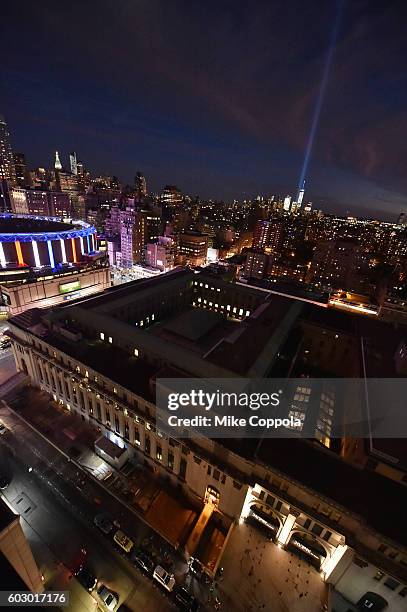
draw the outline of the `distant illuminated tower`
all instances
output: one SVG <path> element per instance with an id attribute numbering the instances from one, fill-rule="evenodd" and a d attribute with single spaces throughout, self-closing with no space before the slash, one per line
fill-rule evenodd
<path id="1" fill-rule="evenodd" d="M 70 159 L 70 170 L 72 174 L 77 175 L 78 173 L 78 165 L 76 152 L 71 152 L 69 157 Z"/>
<path id="2" fill-rule="evenodd" d="M 0 180 L 8 180 L 15 184 L 15 168 L 9 133 L 4 117 L 0 114 Z"/>
<path id="3" fill-rule="evenodd" d="M 305 178 L 302 185 L 302 186 L 298 193 L 297 202 L 297 206 L 298 208 L 301 207 L 303 201 L 305 190 Z"/>
<path id="4" fill-rule="evenodd" d="M 283 208 L 285 212 L 290 210 L 291 202 L 291 196 L 287 195 L 284 200 Z"/>
<path id="5" fill-rule="evenodd" d="M 146 178 L 139 172 L 137 172 L 135 179 L 135 186 L 139 196 L 144 198 L 147 194 L 147 189 Z"/>
<path id="6" fill-rule="evenodd" d="M 61 164 L 58 151 L 56 151 L 55 154 L 55 159 L 54 166 L 55 170 L 61 171 L 62 169 L 62 164 Z"/>

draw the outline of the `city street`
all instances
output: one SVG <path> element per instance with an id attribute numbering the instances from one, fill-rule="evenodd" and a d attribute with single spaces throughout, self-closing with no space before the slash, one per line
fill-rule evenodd
<path id="1" fill-rule="evenodd" d="M 92 523 L 93 515 L 85 505 L 79 503 L 82 498 L 78 495 L 68 497 L 76 503 L 70 506 L 63 502 L 62 495 L 69 495 L 68 486 L 64 491 L 59 490 L 57 495 L 58 479 L 52 468 L 47 466 L 28 445 L 28 437 L 25 438 L 24 451 L 20 443 L 16 452 L 15 431 L 20 438 L 21 430 L 14 429 L 3 435 L 0 440 L 0 469 L 11 478 L 11 483 L 2 493 L 13 508 L 21 514 L 21 523 L 32 548 L 34 556 L 45 579 L 45 589 L 69 590 L 71 601 L 69 609 L 74 611 L 95 610 L 95 601 L 77 581 L 71 578 L 70 570 L 83 547 L 87 550 L 87 565 L 97 578 L 120 596 L 120 603 L 126 601 L 126 605 L 131 609 L 171 610 L 173 606 L 155 584 L 147 579 L 115 550 L 112 542 L 100 533 Z M 81 515 L 74 511 L 77 503 L 81 508 Z M 56 463 L 53 467 L 58 470 Z"/>

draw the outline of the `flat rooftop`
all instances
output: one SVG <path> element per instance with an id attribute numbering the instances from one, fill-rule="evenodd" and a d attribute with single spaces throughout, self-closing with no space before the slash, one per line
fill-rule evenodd
<path id="1" fill-rule="evenodd" d="M 195 309 L 189 309 L 163 325 L 165 331 L 187 339 L 196 342 L 210 331 L 221 322 L 225 318 L 220 314 L 205 310 Z"/>

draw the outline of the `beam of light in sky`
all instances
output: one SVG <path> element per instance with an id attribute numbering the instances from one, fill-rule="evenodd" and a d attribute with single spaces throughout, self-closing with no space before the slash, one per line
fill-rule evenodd
<path id="1" fill-rule="evenodd" d="M 325 61 L 321 80 L 316 103 L 313 115 L 303 164 L 298 185 L 298 192 L 300 191 L 303 185 L 307 172 L 311 154 L 320 117 L 323 102 L 325 95 L 330 70 L 337 39 L 345 0 L 337 0 L 336 12 L 329 45 Z"/>

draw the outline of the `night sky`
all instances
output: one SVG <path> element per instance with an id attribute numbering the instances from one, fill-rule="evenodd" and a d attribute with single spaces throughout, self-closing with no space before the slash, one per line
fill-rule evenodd
<path id="1" fill-rule="evenodd" d="M 219 0 L 73 0 L 69 2 L 21 0 L 2 4 L 0 45 L 2 80 L 0 111 L 8 120 L 14 150 L 25 152 L 30 166 L 52 166 L 55 148 L 66 165 L 72 149 L 93 173 L 115 174 L 129 183 L 138 169 L 147 176 L 149 190 L 158 191 L 167 183 L 175 184 L 188 194 L 227 199 L 263 194 L 296 192 L 325 58 L 338 5 L 338 0 L 259 1 Z M 407 46 L 405 1 L 345 0 L 336 48 L 307 179 L 307 199 L 329 211 L 394 217 L 407 208 Z"/>

